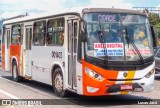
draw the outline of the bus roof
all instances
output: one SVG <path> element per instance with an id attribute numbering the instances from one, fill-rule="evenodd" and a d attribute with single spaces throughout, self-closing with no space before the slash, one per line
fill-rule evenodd
<path id="1" fill-rule="evenodd" d="M 146 15 L 145 13 L 139 11 L 124 9 L 108 8 L 71 8 L 65 12 L 50 13 L 46 14 L 42 14 L 30 15 L 19 18 L 8 20 L 3 22 L 4 25 L 15 23 L 24 22 L 35 20 L 39 20 L 41 19 L 54 17 L 58 16 L 69 15 L 76 15 L 81 16 L 83 12 L 84 13 L 95 12 L 100 12 L 115 13 L 122 13 L 131 14 Z M 73 11 L 74 9 L 74 13 Z"/>
<path id="2" fill-rule="evenodd" d="M 23 17 L 10 20 L 4 21 L 3 24 L 5 25 L 14 23 L 25 22 L 34 20 L 38 20 L 46 18 L 56 17 L 57 16 L 70 15 L 79 15 L 80 17 L 79 13 L 73 12 L 68 12 L 68 13 L 54 14 L 49 14 L 51 13 L 47 14 L 40 14 L 30 15 Z"/>

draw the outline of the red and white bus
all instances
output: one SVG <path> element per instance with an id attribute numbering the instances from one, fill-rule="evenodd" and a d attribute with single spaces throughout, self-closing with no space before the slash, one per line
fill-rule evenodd
<path id="1" fill-rule="evenodd" d="M 20 81 L 24 78 L 48 84 L 53 86 L 55 94 L 59 96 L 64 96 L 68 90 L 81 95 L 92 96 L 119 94 L 126 94 L 134 92 L 151 92 L 154 88 L 154 69 L 155 65 L 154 58 L 154 52 L 153 48 L 155 45 L 154 39 L 155 39 L 154 31 L 151 27 L 147 15 L 143 13 L 131 10 L 100 8 L 86 8 L 78 12 L 68 12 L 51 15 L 37 16 L 28 16 L 21 18 L 14 19 L 3 22 L 2 49 L 2 68 L 6 71 L 11 71 L 14 81 Z"/>

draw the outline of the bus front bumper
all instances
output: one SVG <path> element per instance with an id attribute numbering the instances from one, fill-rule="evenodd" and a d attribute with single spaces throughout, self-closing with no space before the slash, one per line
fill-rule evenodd
<path id="1" fill-rule="evenodd" d="M 148 78 L 144 77 L 142 79 L 129 81 L 109 81 L 107 80 L 103 82 L 96 83 L 94 84 L 96 85 L 92 86 L 88 83 L 87 85 L 85 84 L 86 85 L 84 89 L 84 95 L 89 96 L 102 96 L 107 95 L 124 94 L 130 94 L 138 92 L 149 92 L 153 91 L 154 87 L 154 74 Z M 132 88 L 127 90 L 128 89 L 124 90 L 121 90 L 121 86 L 123 85 L 123 86 L 127 85 L 128 87 L 128 85 L 132 86 Z"/>

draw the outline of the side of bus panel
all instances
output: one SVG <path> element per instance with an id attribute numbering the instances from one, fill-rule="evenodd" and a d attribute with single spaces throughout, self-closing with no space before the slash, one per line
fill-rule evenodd
<path id="1" fill-rule="evenodd" d="M 2 61 L 2 69 L 5 70 L 5 52 L 6 54 L 5 47 L 5 34 L 6 28 L 4 26 L 3 29 L 2 40 L 1 51 L 1 55 L 2 59 L 1 57 Z"/>
<path id="2" fill-rule="evenodd" d="M 10 57 L 11 57 L 10 61 L 11 59 L 10 63 L 12 63 L 12 58 L 15 57 L 16 58 L 18 63 L 17 64 L 18 68 L 18 72 L 20 72 L 20 57 L 21 49 L 21 45 L 10 45 Z"/>
<path id="3" fill-rule="evenodd" d="M 5 44 L 2 44 L 2 51 L 1 49 L 2 56 L 1 54 L 2 58 L 2 69 L 5 70 Z"/>

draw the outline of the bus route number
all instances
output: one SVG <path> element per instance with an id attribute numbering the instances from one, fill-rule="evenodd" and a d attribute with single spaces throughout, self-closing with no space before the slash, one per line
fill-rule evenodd
<path id="1" fill-rule="evenodd" d="M 62 59 L 62 52 L 52 51 L 52 58 L 57 58 Z"/>

